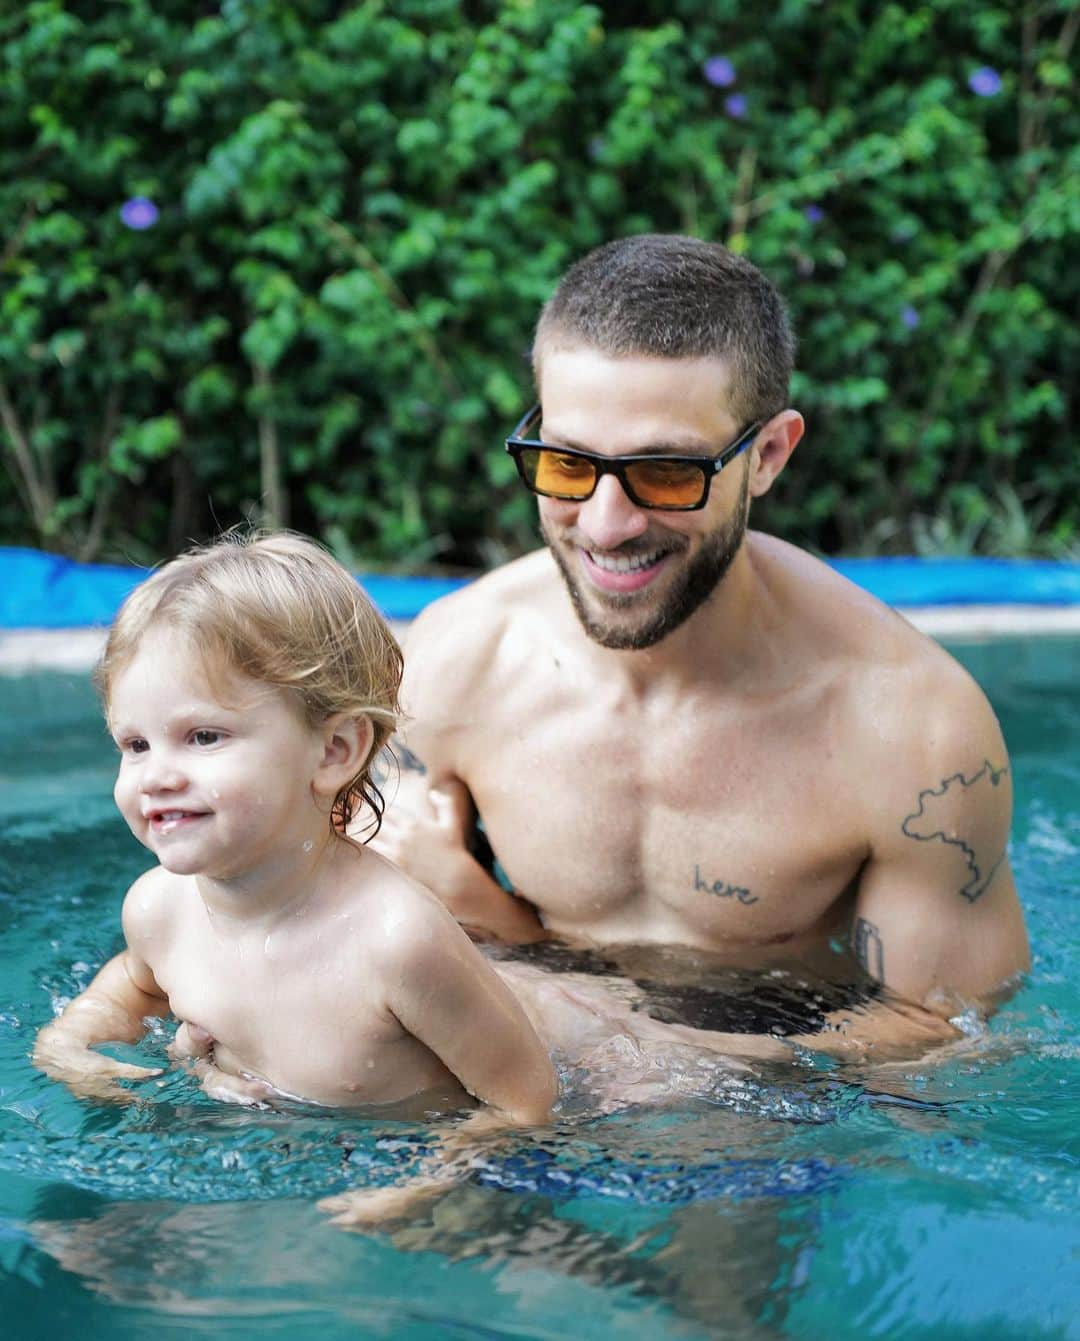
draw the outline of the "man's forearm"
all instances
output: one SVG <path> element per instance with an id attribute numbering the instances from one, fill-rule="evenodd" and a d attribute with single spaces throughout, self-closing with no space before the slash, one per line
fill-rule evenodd
<path id="1" fill-rule="evenodd" d="M 688 1041 L 740 1059 L 782 1062 L 790 1061 L 796 1048 L 817 1052 L 846 1061 L 886 1061 L 913 1060 L 961 1036 L 950 1022 L 918 1008 L 897 1003 L 886 1006 L 879 1002 L 871 1002 L 860 1008 L 835 1012 L 828 1016 L 823 1028 L 812 1033 L 789 1035 L 723 1033 L 673 1025 Z"/>
<path id="2" fill-rule="evenodd" d="M 455 861 L 453 871 L 448 874 L 444 902 L 459 922 L 476 937 L 497 939 L 509 944 L 526 944 L 545 939 L 547 935 L 532 904 L 509 893 L 469 853 L 461 852 Z"/>

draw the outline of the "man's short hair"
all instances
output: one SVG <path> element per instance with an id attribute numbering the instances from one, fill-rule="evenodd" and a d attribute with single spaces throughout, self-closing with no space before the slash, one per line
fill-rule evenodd
<path id="1" fill-rule="evenodd" d="M 720 245 L 681 235 L 645 234 L 618 240 L 597 247 L 569 269 L 540 314 L 533 350 L 533 362 L 537 380 L 544 352 L 558 347 L 588 346 L 612 357 L 719 358 L 732 370 L 731 412 L 741 423 L 767 419 L 785 408 L 796 346 L 783 301 L 771 282 L 754 265 Z"/>

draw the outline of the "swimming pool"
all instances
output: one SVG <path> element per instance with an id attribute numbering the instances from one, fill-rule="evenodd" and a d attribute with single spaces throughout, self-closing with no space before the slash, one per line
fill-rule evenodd
<path id="1" fill-rule="evenodd" d="M 750 1081 L 694 1089 L 674 1111 L 568 1117 L 547 1139 L 493 1152 L 489 1168 L 391 1236 L 351 1235 L 330 1227 L 313 1202 L 323 1192 L 392 1176 L 415 1157 L 424 1129 L 304 1109 L 257 1114 L 212 1104 L 181 1074 L 139 1087 L 140 1102 L 121 1107 L 80 1103 L 26 1062 L 35 1029 L 118 947 L 118 898 L 146 861 L 111 804 L 113 759 L 85 676 L 53 672 L 0 680 L 0 1213 L 0 1326 L 11 1341 L 77 1333 L 82 1338 L 257 1337 L 653 1337 L 957 1338 L 998 1341 L 1080 1338 L 1080 641 L 1028 639 L 955 649 L 989 691 L 1012 749 L 1017 801 L 1013 854 L 1035 958 L 1028 982 L 966 1056 L 898 1072 L 889 1096 L 868 1094 L 849 1073 L 812 1061 Z M 139 1050 L 159 1059 L 165 1028 Z"/>

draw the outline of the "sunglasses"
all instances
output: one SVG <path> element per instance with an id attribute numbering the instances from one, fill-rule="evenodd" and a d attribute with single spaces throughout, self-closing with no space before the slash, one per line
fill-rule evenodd
<path id="1" fill-rule="evenodd" d="M 663 454 L 609 457 L 573 448 L 555 446 L 527 436 L 540 424 L 541 407 L 536 405 L 522 418 L 506 441 L 506 450 L 510 454 L 525 485 L 535 494 L 567 501 L 584 501 L 591 497 L 604 473 L 615 475 L 629 499 L 639 508 L 677 511 L 702 509 L 707 501 L 711 482 L 724 466 L 751 445 L 763 422 L 754 423 L 715 456 L 687 456 Z"/>

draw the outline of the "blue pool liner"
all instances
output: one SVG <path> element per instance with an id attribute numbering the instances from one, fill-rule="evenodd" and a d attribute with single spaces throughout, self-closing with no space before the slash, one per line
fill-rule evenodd
<path id="1" fill-rule="evenodd" d="M 616 1200 L 646 1205 L 681 1205 L 696 1201 L 721 1199 L 746 1200 L 814 1194 L 834 1187 L 841 1181 L 846 1170 L 823 1159 L 778 1160 L 729 1158 L 697 1165 L 663 1164 L 647 1167 L 601 1157 L 577 1167 L 561 1164 L 551 1153 L 542 1150 L 517 1154 L 474 1166 L 471 1182 L 521 1194 L 538 1194 L 554 1199 L 585 1197 Z"/>
<path id="2" fill-rule="evenodd" d="M 1080 605 L 1080 563 L 1002 559 L 926 559 L 898 557 L 877 559 L 834 559 L 830 566 L 889 605 L 909 606 L 1013 604 L 1045 606 Z M 0 629 L 52 629 L 109 625 L 123 599 L 148 574 L 146 569 L 116 565 L 84 564 L 64 557 L 25 548 L 0 546 Z M 360 582 L 387 619 L 411 620 L 430 602 L 464 585 L 469 579 L 359 575 Z"/>
<path id="3" fill-rule="evenodd" d="M 642 1205 L 682 1205 L 698 1201 L 723 1199 L 740 1200 L 811 1195 L 830 1190 L 849 1177 L 850 1167 L 817 1157 L 791 1159 L 722 1157 L 693 1164 L 666 1160 L 640 1163 L 623 1160 L 608 1153 L 599 1153 L 582 1161 L 566 1162 L 549 1149 L 533 1148 L 495 1157 L 474 1157 L 467 1180 L 477 1185 L 523 1195 L 539 1195 L 558 1200 L 586 1198 L 612 1200 Z M 348 1167 L 376 1172 L 380 1186 L 384 1175 L 389 1175 L 391 1183 L 419 1170 L 416 1161 L 430 1156 L 433 1148 L 421 1137 L 378 1138 L 372 1147 L 360 1147 L 349 1152 Z"/>

